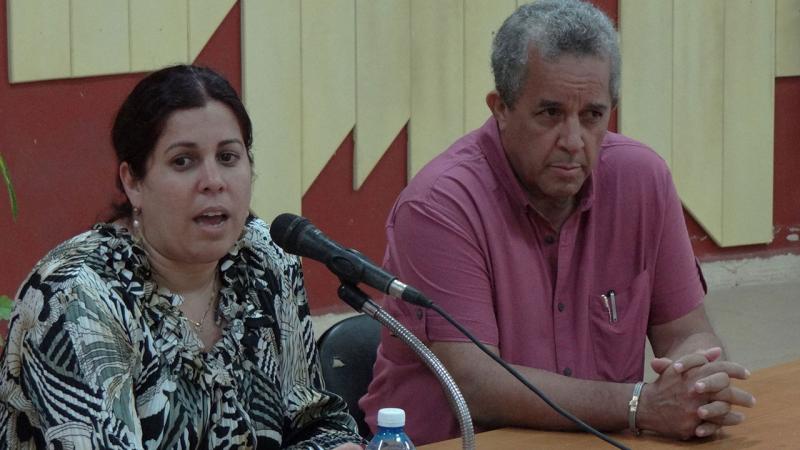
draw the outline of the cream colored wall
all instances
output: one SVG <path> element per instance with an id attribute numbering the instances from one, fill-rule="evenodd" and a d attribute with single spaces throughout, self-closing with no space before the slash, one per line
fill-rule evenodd
<path id="1" fill-rule="evenodd" d="M 301 52 L 301 6 L 299 1 L 241 0 L 242 24 L 242 77 L 243 93 L 253 124 L 254 139 L 261 155 L 256 161 L 258 175 L 254 182 L 252 207 L 261 217 L 274 217 L 277 213 L 287 211 L 299 213 L 302 194 L 302 88 L 300 80 L 302 76 Z"/>
<path id="2" fill-rule="evenodd" d="M 725 47 L 724 52 L 723 117 L 722 196 L 722 233 L 717 239 L 724 247 L 771 242 L 773 237 L 773 179 L 775 84 L 775 23 L 776 13 L 773 1 L 726 0 L 724 35 Z M 703 194 L 701 190 L 693 193 L 696 198 Z"/>
<path id="3" fill-rule="evenodd" d="M 301 37 L 302 99 L 302 166 L 301 175 L 303 192 L 306 192 L 332 155 L 355 124 L 355 0 L 301 0 Z"/>
<path id="4" fill-rule="evenodd" d="M 11 83 L 146 71 L 156 69 L 168 64 L 191 62 L 195 58 L 237 0 L 84 0 L 59 1 L 53 0 L 7 0 L 8 15 L 9 75 Z"/>
<path id="5" fill-rule="evenodd" d="M 300 212 L 302 194 L 306 191 L 351 129 L 355 128 L 354 189 L 358 189 L 405 124 L 409 124 L 409 176 L 467 130 L 477 127 L 489 116 L 483 99 L 492 86 L 488 60 L 491 34 L 516 5 L 516 0 L 346 0 L 338 1 L 304 0 L 290 5 L 281 0 L 243 0 L 244 96 L 257 128 L 256 133 L 270 138 L 255 140 L 270 147 L 258 149 L 271 164 L 267 169 L 260 165 L 253 208 L 262 216 L 271 217 L 283 211 Z M 300 123 L 288 123 L 282 111 L 289 111 L 289 117 L 300 117 Z M 298 28 L 303 36 L 297 39 Z"/>
<path id="6" fill-rule="evenodd" d="M 800 75 L 800 0 L 777 0 L 776 9 L 776 76 L 795 76 Z"/>
<path id="7" fill-rule="evenodd" d="M 356 108 L 354 174 L 353 188 L 358 190 L 391 143 L 410 117 L 411 55 L 410 29 L 411 5 L 409 0 L 393 1 L 356 0 Z"/>
<path id="8" fill-rule="evenodd" d="M 257 145 L 261 146 L 253 208 L 266 218 L 284 211 L 299 212 L 302 196 L 349 132 L 355 127 L 356 144 L 354 189 L 360 186 L 405 123 L 409 123 L 409 176 L 463 133 L 479 125 L 489 115 L 483 99 L 492 86 L 488 59 L 491 34 L 519 0 L 242 0 L 242 49 L 244 97 L 253 118 Z M 800 0 L 620 0 L 620 27 L 624 57 L 620 130 L 653 146 L 669 162 L 685 206 L 722 246 L 767 242 L 771 239 L 773 93 L 775 76 L 800 75 Z M 67 3 L 49 0 L 8 0 L 10 80 L 16 82 L 149 70 L 171 63 L 192 61 L 236 0 L 73 0 Z"/>
<path id="9" fill-rule="evenodd" d="M 772 238 L 773 148 L 774 81 L 777 66 L 787 66 L 786 60 L 800 54 L 800 40 L 783 44 L 786 48 L 781 58 L 776 58 L 776 18 L 787 12 L 780 9 L 793 6 L 783 1 L 778 9 L 774 0 L 620 0 L 620 28 L 623 58 L 622 100 L 620 111 L 620 128 L 623 133 L 651 144 L 669 163 L 680 195 L 686 207 L 720 246 L 731 246 L 770 242 Z M 791 38 L 785 32 L 778 40 Z M 800 10 L 800 2 L 794 1 L 794 6 Z"/>
<path id="10" fill-rule="evenodd" d="M 409 178 L 434 156 L 454 141 L 463 131 L 464 103 L 463 89 L 464 77 L 464 55 L 463 28 L 464 4 L 463 0 L 444 0 L 433 2 L 426 0 L 412 0 L 411 23 L 411 116 L 409 126 Z"/>

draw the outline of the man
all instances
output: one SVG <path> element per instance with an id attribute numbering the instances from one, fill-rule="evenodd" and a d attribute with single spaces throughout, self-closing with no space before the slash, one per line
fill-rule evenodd
<path id="1" fill-rule="evenodd" d="M 743 414 L 731 410 L 732 405 L 753 406 L 754 397 L 730 384 L 730 378 L 745 378 L 749 373 L 741 365 L 721 360 L 721 345 L 703 311 L 704 282 L 691 249 L 678 197 L 665 163 L 650 148 L 606 129 L 618 99 L 620 59 L 616 33 L 609 19 L 592 5 L 572 0 L 541 0 L 521 7 L 506 20 L 494 39 L 492 59 L 496 88 L 486 99 L 493 116 L 479 129 L 465 136 L 423 168 L 400 195 L 388 219 L 385 266 L 405 281 L 419 288 L 556 402 L 591 425 L 604 430 L 643 430 L 677 438 L 711 435 L 721 427 L 742 422 Z M 560 416 L 433 312 L 398 302 L 388 302 L 389 311 L 432 348 L 458 382 L 478 428 L 514 426 L 574 430 L 576 426 Z M 368 394 L 360 402 L 373 429 L 378 407 L 397 406 L 407 410 L 407 433 L 419 444 L 457 436 L 460 432 L 437 380 L 397 338 L 384 333 Z M 659 376 L 653 383 L 642 385 L 646 336 L 658 358 L 651 365 Z M 637 409 L 628 407 L 633 396 L 639 398 Z"/>

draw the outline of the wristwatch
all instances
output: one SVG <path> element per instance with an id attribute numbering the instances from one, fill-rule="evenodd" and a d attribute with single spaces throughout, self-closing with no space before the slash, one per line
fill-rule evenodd
<path id="1" fill-rule="evenodd" d="M 645 383 L 642 381 L 636 383 L 634 387 L 633 392 L 631 399 L 628 404 L 629 408 L 628 413 L 628 424 L 631 431 L 635 436 L 639 436 L 642 432 L 636 426 L 636 416 L 639 403 L 639 400 L 642 389 Z"/>

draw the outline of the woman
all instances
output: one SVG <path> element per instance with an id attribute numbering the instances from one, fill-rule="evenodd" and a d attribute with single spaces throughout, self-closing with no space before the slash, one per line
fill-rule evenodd
<path id="1" fill-rule="evenodd" d="M 119 181 L 126 200 L 116 208 L 116 218 L 61 244 L 40 261 L 23 285 L 9 325 L 9 337 L 0 372 L 0 448 L 321 448 L 360 449 L 361 439 L 342 399 L 323 391 L 300 265 L 271 241 L 266 223 L 249 214 L 252 176 L 251 122 L 240 100 L 228 82 L 209 69 L 177 65 L 152 73 L 138 84 L 121 107 L 113 126 L 113 141 L 119 162 Z"/>

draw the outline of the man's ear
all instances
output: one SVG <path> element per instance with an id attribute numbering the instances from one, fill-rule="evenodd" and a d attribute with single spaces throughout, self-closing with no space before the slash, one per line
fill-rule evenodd
<path id="1" fill-rule="evenodd" d="M 119 176 L 124 190 L 131 204 L 140 208 L 141 186 L 140 180 L 135 177 L 131 171 L 129 164 L 126 162 L 121 162 L 119 168 Z"/>
<path id="2" fill-rule="evenodd" d="M 486 102 L 498 124 L 499 130 L 504 130 L 508 119 L 508 115 L 511 109 L 505 104 L 500 95 L 496 90 L 491 90 L 486 97 Z"/>

